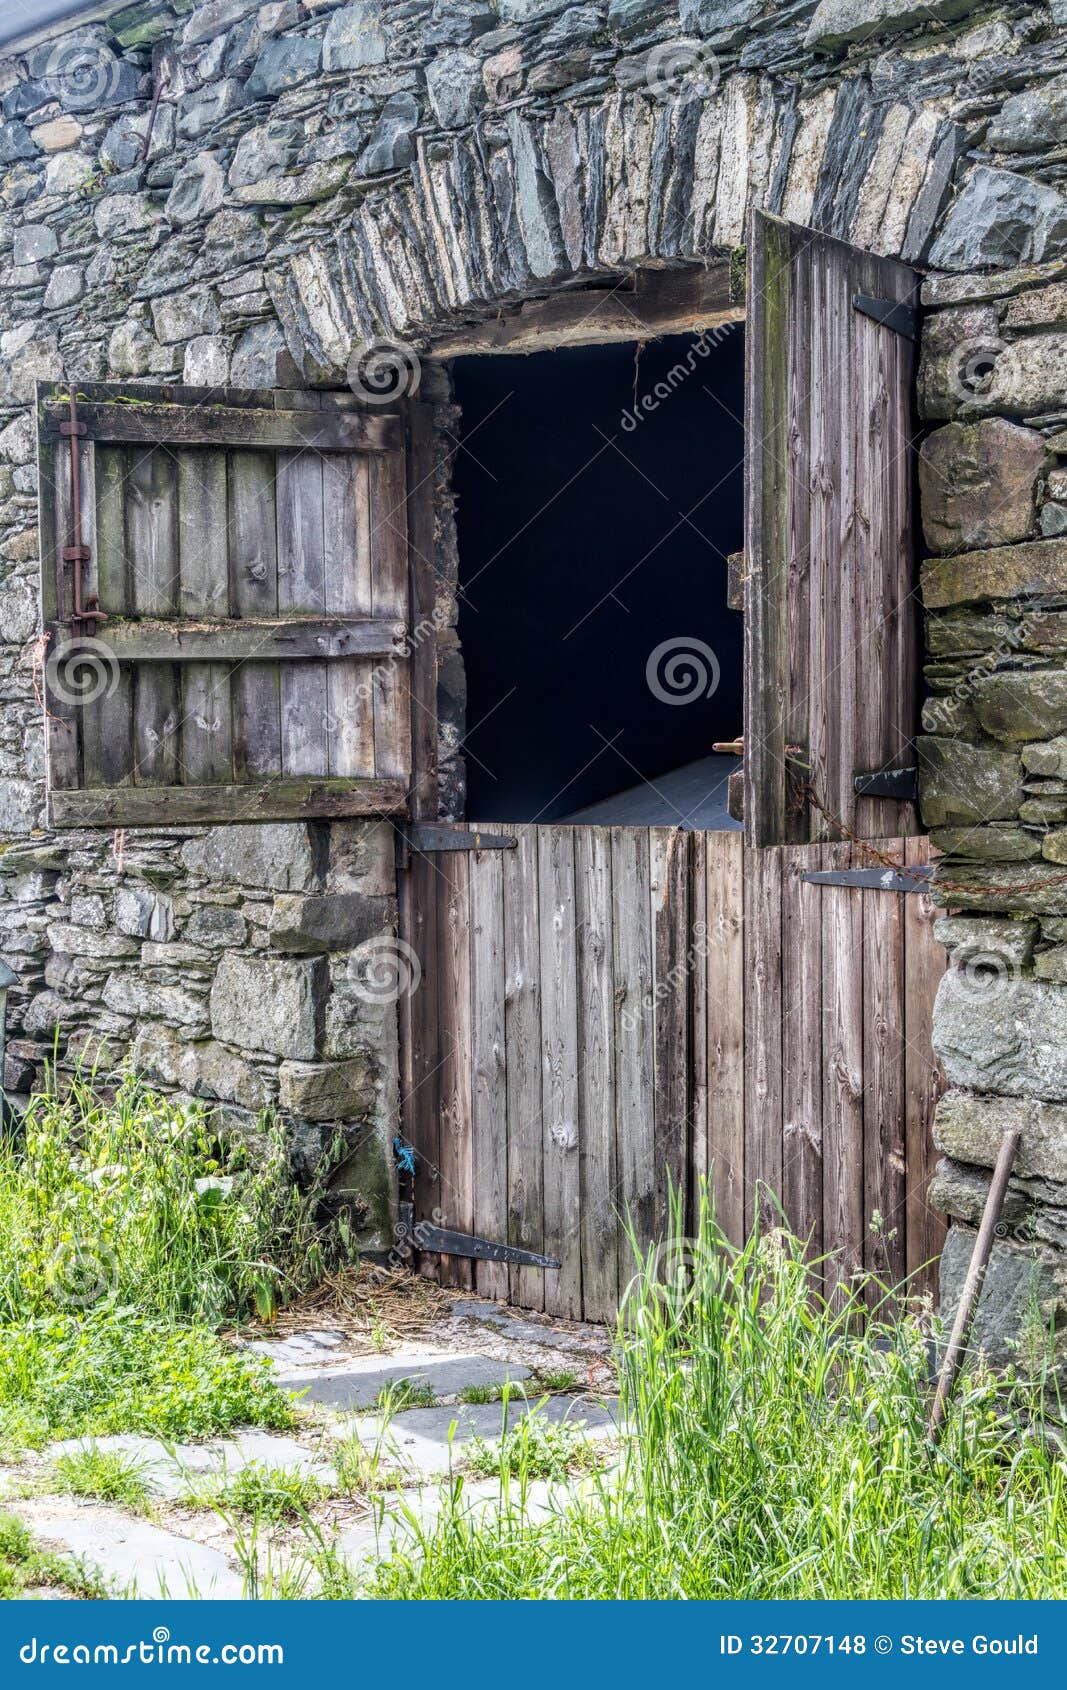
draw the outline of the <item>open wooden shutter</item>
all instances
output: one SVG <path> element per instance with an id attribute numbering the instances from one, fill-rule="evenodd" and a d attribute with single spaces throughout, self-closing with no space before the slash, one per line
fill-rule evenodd
<path id="1" fill-rule="evenodd" d="M 859 795 L 857 777 L 913 766 L 912 741 L 917 730 L 919 617 L 914 529 L 913 402 L 914 326 L 919 280 L 909 267 L 758 212 L 751 222 L 747 319 L 744 815 L 749 840 L 756 845 L 813 842 L 838 836 L 809 794 L 862 838 L 889 837 L 920 831 L 914 803 L 898 797 Z M 892 776 L 879 785 L 906 792 L 908 778 Z"/>
<path id="2" fill-rule="evenodd" d="M 43 622 L 49 637 L 44 665 L 50 819 L 54 825 L 148 825 L 405 812 L 411 779 L 409 594 L 405 425 L 401 414 L 357 409 L 351 394 L 210 391 L 79 383 L 74 394 L 77 488 L 72 467 L 70 391 L 48 385 L 38 391 Z"/>

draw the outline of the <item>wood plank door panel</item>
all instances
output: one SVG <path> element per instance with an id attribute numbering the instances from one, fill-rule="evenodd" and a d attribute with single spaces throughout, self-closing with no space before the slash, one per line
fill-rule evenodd
<path id="1" fill-rule="evenodd" d="M 941 1085 L 928 1034 L 933 994 L 945 964 L 924 898 L 804 881 L 806 871 L 859 866 L 860 850 L 848 843 L 752 849 L 740 833 L 696 834 L 674 830 L 491 824 L 480 831 L 516 838 L 516 849 L 413 853 L 401 884 L 402 932 L 423 963 L 421 985 L 402 1006 L 403 1131 L 416 1150 L 416 1216 L 550 1254 L 562 1263 L 553 1271 L 425 1256 L 422 1267 L 445 1281 L 528 1307 L 591 1320 L 611 1320 L 635 1271 L 631 1229 L 643 1254 L 667 1236 L 671 1188 L 691 1218 L 706 1176 L 721 1229 L 739 1245 L 753 1228 L 786 1224 L 806 1243 L 827 1292 L 864 1273 L 880 1283 L 928 1290 L 943 1227 L 924 1197 L 933 1169 L 932 1116 Z M 926 840 L 894 838 L 879 847 L 915 863 L 929 859 Z"/>
<path id="2" fill-rule="evenodd" d="M 855 776 L 911 763 L 918 718 L 919 613 L 917 596 L 912 400 L 914 341 L 856 307 L 857 298 L 916 306 L 919 277 L 907 267 L 757 211 L 752 220 L 746 332 L 746 448 L 744 810 L 747 838 L 757 846 L 830 840 L 839 834 L 809 794 L 862 838 L 918 833 L 918 816 L 911 802 L 856 796 Z"/>

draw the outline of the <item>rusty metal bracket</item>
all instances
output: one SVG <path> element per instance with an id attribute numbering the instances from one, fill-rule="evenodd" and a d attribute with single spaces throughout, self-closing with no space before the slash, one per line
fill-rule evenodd
<path id="1" fill-rule="evenodd" d="M 871 319 L 910 340 L 918 341 L 918 313 L 914 307 L 903 302 L 857 293 L 853 298 L 853 308 Z"/>
<path id="2" fill-rule="evenodd" d="M 801 873 L 801 880 L 809 883 L 853 889 L 870 889 L 901 893 L 924 893 L 930 891 L 934 872 L 934 864 L 915 864 L 917 865 L 892 869 L 885 867 L 845 870 L 812 871 Z"/>

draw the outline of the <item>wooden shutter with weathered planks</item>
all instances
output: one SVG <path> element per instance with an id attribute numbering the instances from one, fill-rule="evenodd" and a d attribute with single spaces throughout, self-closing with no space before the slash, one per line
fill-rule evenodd
<path id="1" fill-rule="evenodd" d="M 913 766 L 912 741 L 917 730 L 919 621 L 914 530 L 913 323 L 919 279 L 908 267 L 758 212 L 751 222 L 747 319 L 744 815 L 749 842 L 758 845 L 813 842 L 841 836 L 811 798 L 863 839 L 919 832 L 914 803 L 897 797 L 862 796 L 855 791 L 858 776 Z"/>
<path id="2" fill-rule="evenodd" d="M 412 781 L 406 420 L 398 412 L 359 410 L 351 395 L 80 385 L 74 390 L 80 536 L 76 533 L 69 390 L 46 386 L 38 394 L 43 623 L 48 637 L 44 669 L 50 817 L 54 825 L 114 826 L 405 813 Z"/>

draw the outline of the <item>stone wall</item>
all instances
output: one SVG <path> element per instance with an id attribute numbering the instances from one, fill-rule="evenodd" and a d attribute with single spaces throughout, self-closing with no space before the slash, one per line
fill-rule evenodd
<path id="1" fill-rule="evenodd" d="M 1067 4 L 774 0 L 267 0 L 151 0 L 12 52 L 0 71 L 0 806 L 3 954 L 18 971 L 9 1084 L 28 1085 L 58 1023 L 64 1061 L 99 1034 L 169 1085 L 251 1112 L 266 1096 L 288 1109 L 298 1143 L 313 1147 L 332 1121 L 382 1148 L 396 1103 L 395 1022 L 360 990 L 359 946 L 394 923 L 392 867 L 381 828 L 350 826 L 52 838 L 42 828 L 31 387 L 35 376 L 266 386 L 360 382 L 359 348 L 386 336 L 412 370 L 421 359 L 442 426 L 454 428 L 445 373 L 425 363 L 437 333 L 568 282 L 737 249 L 754 204 L 929 270 L 921 389 L 930 687 L 921 752 L 925 810 L 956 886 L 943 933 L 957 963 L 940 994 L 937 1039 L 955 1094 L 938 1117 L 947 1162 L 936 1195 L 958 1220 L 945 1260 L 950 1297 L 1002 1123 L 1024 1110 L 1027 1141 L 995 1283 L 1037 1288 L 1043 1310 L 1058 1298 L 1064 963 L 1067 934 L 1065 725 L 1067 585 L 1067 375 Z M 461 806 L 462 669 L 453 633 L 455 561 L 443 430 L 437 532 L 441 609 L 442 811 Z M 163 86 L 144 160 L 152 88 Z"/>

